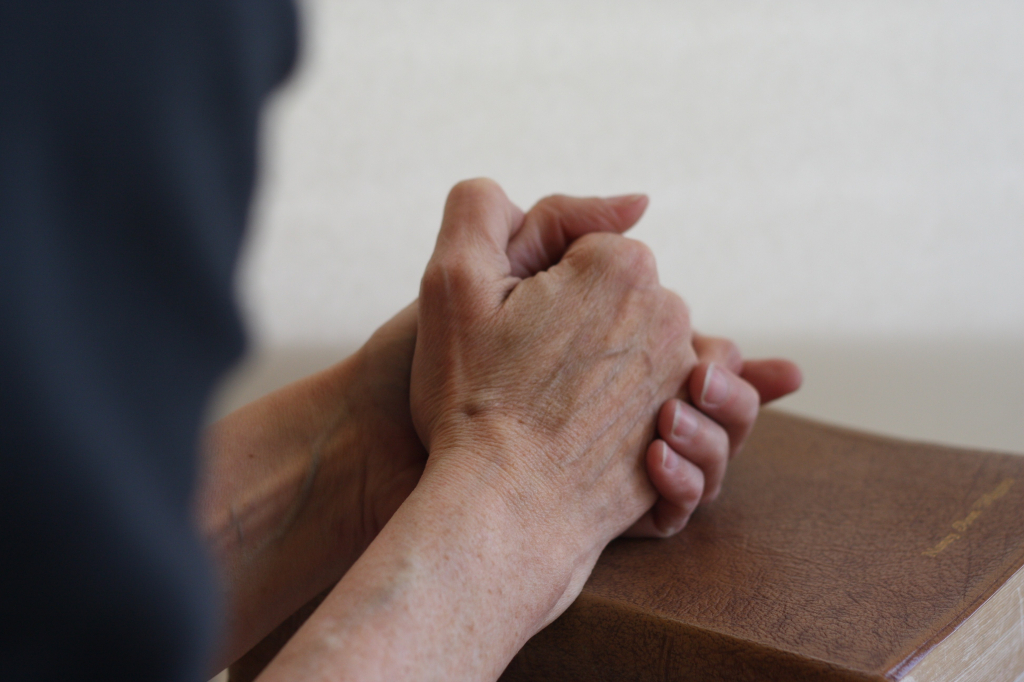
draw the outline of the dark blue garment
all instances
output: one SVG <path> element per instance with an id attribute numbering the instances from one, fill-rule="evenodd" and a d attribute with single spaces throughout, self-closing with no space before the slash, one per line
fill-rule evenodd
<path id="1" fill-rule="evenodd" d="M 219 607 L 211 568 L 190 522 L 189 507 L 196 470 L 195 448 L 205 402 L 213 383 L 242 352 L 243 336 L 232 296 L 232 277 L 253 188 L 258 114 L 265 96 L 289 71 L 295 55 L 295 15 L 289 0 L 0 0 L 0 681 L 99 680 L 201 680 L 219 638 Z"/>

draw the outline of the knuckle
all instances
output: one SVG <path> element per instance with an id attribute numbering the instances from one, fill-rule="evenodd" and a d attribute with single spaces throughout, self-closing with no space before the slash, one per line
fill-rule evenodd
<path id="1" fill-rule="evenodd" d="M 689 306 L 683 298 L 677 293 L 671 290 L 667 290 L 671 306 L 673 306 L 673 314 L 682 319 L 689 321 L 690 317 L 690 310 Z"/>
<path id="2" fill-rule="evenodd" d="M 504 193 L 500 186 L 495 181 L 488 178 L 474 178 L 461 181 L 454 185 L 448 194 L 448 204 L 455 204 L 484 202 L 499 197 L 504 198 Z"/>
<path id="3" fill-rule="evenodd" d="M 726 340 L 725 351 L 725 355 L 730 366 L 742 367 L 743 358 L 742 354 L 736 343 L 731 340 Z"/>
<path id="4" fill-rule="evenodd" d="M 730 375 L 731 391 L 730 401 L 724 405 L 719 418 L 725 424 L 734 430 L 738 429 L 743 430 L 749 429 L 756 420 L 760 407 L 760 398 L 755 388 L 746 381 L 735 375 Z"/>
<path id="5" fill-rule="evenodd" d="M 575 240 L 563 260 L 574 263 L 578 269 L 584 270 L 605 268 L 612 258 L 614 236 L 602 233 L 589 233 Z"/>
<path id="6" fill-rule="evenodd" d="M 665 538 L 669 538 L 674 536 L 680 532 L 686 525 L 688 521 L 688 517 L 683 514 L 674 514 L 668 518 L 661 520 L 657 523 L 655 528 L 657 533 L 656 537 Z"/>
<path id="7" fill-rule="evenodd" d="M 731 449 L 730 437 L 726 430 L 716 423 L 712 422 L 711 426 L 706 429 L 706 437 L 708 441 L 710 451 L 713 452 L 713 461 L 718 465 L 723 465 L 727 462 Z"/>
<path id="8" fill-rule="evenodd" d="M 560 194 L 553 194 L 544 197 L 536 203 L 533 209 L 541 213 L 546 216 L 552 216 L 561 214 L 566 212 L 569 207 L 570 198 L 566 195 Z"/>
<path id="9" fill-rule="evenodd" d="M 445 207 L 445 220 L 477 220 L 484 216 L 490 215 L 496 212 L 513 212 L 514 208 L 502 189 L 496 182 L 487 178 L 475 178 L 457 183 L 449 192 Z"/>
<path id="10" fill-rule="evenodd" d="M 718 355 L 727 367 L 739 369 L 742 365 L 742 355 L 740 349 L 731 339 L 723 338 L 716 338 L 715 341 L 718 346 Z"/>
<path id="11" fill-rule="evenodd" d="M 564 195 L 550 195 L 537 202 L 530 210 L 533 220 L 549 229 L 564 230 L 564 220 L 570 211 L 568 204 L 569 198 Z"/>
<path id="12" fill-rule="evenodd" d="M 600 268 L 613 280 L 630 287 L 644 288 L 656 285 L 658 281 L 655 257 L 651 249 L 641 242 L 614 234 L 598 232 L 589 234 L 579 239 L 581 255 L 585 257 L 588 263 Z"/>
<path id="13" fill-rule="evenodd" d="M 677 491 L 678 497 L 675 501 L 677 505 L 684 508 L 688 511 L 692 511 L 699 503 L 703 494 L 704 484 L 704 479 L 702 474 L 694 468 L 686 467 L 677 482 Z"/>
<path id="14" fill-rule="evenodd" d="M 691 336 L 690 311 L 688 306 L 684 300 L 676 293 L 665 289 L 666 295 L 665 308 L 665 312 L 669 320 L 674 323 L 676 332 L 681 336 L 689 338 Z"/>
<path id="15" fill-rule="evenodd" d="M 739 372 L 742 368 L 743 356 L 738 346 L 730 339 L 723 337 L 701 336 L 694 343 L 699 355 L 703 358 L 716 361 L 735 372 Z"/>
<path id="16" fill-rule="evenodd" d="M 421 283 L 421 297 L 428 302 L 444 299 L 458 298 L 475 289 L 479 278 L 477 272 L 466 258 L 447 257 L 431 261 L 424 273 Z"/>
<path id="17" fill-rule="evenodd" d="M 690 342 L 692 334 L 688 308 L 684 301 L 676 294 L 668 290 L 662 289 L 663 297 L 655 318 L 658 330 L 658 337 L 664 345 L 671 350 L 672 362 L 680 366 L 689 366 L 693 364 L 693 352 Z"/>
<path id="18" fill-rule="evenodd" d="M 618 242 L 619 261 L 624 272 L 640 281 L 650 281 L 657 282 L 657 270 L 656 261 L 653 251 L 645 244 L 636 240 L 621 238 Z"/>
<path id="19" fill-rule="evenodd" d="M 739 394 L 743 406 L 742 415 L 744 423 L 751 424 L 754 422 L 758 414 L 760 405 L 760 397 L 756 389 L 746 381 L 738 379 L 740 385 Z"/>
<path id="20" fill-rule="evenodd" d="M 420 291 L 420 297 L 428 306 L 439 299 L 447 298 L 449 296 L 448 287 L 448 279 L 444 268 L 437 264 L 431 263 L 427 267 L 421 280 Z"/>

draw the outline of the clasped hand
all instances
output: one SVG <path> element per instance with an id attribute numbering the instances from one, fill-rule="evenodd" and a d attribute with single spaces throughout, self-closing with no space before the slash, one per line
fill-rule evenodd
<path id="1" fill-rule="evenodd" d="M 718 496 L 729 457 L 738 451 L 754 423 L 760 402 L 795 389 L 800 373 L 791 363 L 776 360 L 744 363 L 732 342 L 692 334 L 686 304 L 659 284 L 654 257 L 648 247 L 620 235 L 638 221 L 648 202 L 642 194 L 600 200 L 555 196 L 542 200 L 524 216 L 493 181 L 475 180 L 458 184 L 449 197 L 436 249 L 423 278 L 419 310 L 419 332 L 412 369 L 411 399 L 413 420 L 434 466 L 471 468 L 480 481 L 498 487 L 496 494 L 578 539 L 592 534 L 598 548 L 618 534 L 665 536 L 680 531 L 697 505 Z"/>
<path id="2" fill-rule="evenodd" d="M 604 546 L 617 535 L 668 536 L 680 531 L 698 505 L 718 496 L 727 465 L 751 430 L 760 404 L 795 390 L 801 378 L 794 364 L 781 360 L 744 361 L 731 341 L 693 334 L 686 304 L 659 283 L 654 256 L 645 245 L 622 236 L 646 210 L 647 197 L 634 195 L 606 199 L 551 196 L 523 214 L 491 180 L 472 180 L 458 184 L 449 195 L 437 244 L 423 278 L 419 300 L 384 325 L 353 357 L 231 414 L 210 429 L 198 508 L 200 525 L 212 544 L 224 576 L 229 610 L 229 637 L 222 660 L 233 661 L 295 609 L 345 575 L 326 602 L 271 667 L 289 680 L 289 666 L 307 667 L 324 636 L 343 636 L 348 648 L 333 653 L 359 670 L 360 660 L 388 680 L 394 673 L 374 657 L 400 667 L 404 650 L 386 653 L 372 633 L 402 631 L 401 622 L 380 618 L 380 592 L 407 616 L 407 634 L 429 650 L 430 632 L 415 618 L 425 606 L 415 595 L 450 590 L 453 564 L 464 593 L 428 610 L 435 621 L 447 621 L 450 642 L 460 630 L 483 635 L 474 613 L 507 606 L 522 618 L 508 621 L 492 656 L 463 661 L 445 655 L 437 665 L 483 677 L 500 670 L 525 639 L 556 616 L 576 597 Z M 524 585 L 497 601 L 485 590 L 474 596 L 468 574 L 506 570 Z"/>

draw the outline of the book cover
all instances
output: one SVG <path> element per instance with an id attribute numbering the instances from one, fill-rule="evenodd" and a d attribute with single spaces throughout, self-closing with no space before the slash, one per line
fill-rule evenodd
<path id="1" fill-rule="evenodd" d="M 721 498 L 697 511 L 681 534 L 668 540 L 616 540 L 606 549 L 578 600 L 562 617 L 532 639 L 505 672 L 501 680 L 642 680 L 910 680 L 916 666 L 1019 571 L 1024 560 L 1024 461 L 1022 457 L 899 441 L 820 424 L 765 410 L 745 450 L 731 464 Z M 1024 607 L 1017 592 L 1002 623 L 987 627 L 1015 628 L 1017 659 L 992 662 L 997 677 L 957 677 L 956 660 L 996 655 L 967 641 L 964 654 L 945 666 L 948 679 L 1016 679 L 1024 640 Z"/>

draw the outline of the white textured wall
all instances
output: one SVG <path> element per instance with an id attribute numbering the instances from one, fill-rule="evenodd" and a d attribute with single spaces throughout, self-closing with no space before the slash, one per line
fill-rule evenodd
<path id="1" fill-rule="evenodd" d="M 416 294 L 419 274 L 431 248 L 446 191 L 458 178 L 491 175 L 524 207 L 552 191 L 589 194 L 646 191 L 653 197 L 650 212 L 634 234 L 656 248 L 663 279 L 691 302 L 699 326 L 739 333 L 838 335 L 1024 335 L 1024 2 L 862 1 L 856 3 L 688 1 L 438 1 L 319 0 L 305 4 L 305 53 L 301 70 L 268 119 L 264 201 L 244 290 L 260 337 L 272 343 L 360 338 Z"/>
<path id="2" fill-rule="evenodd" d="M 262 194 L 240 287 L 256 338 L 266 347 L 353 346 L 417 294 L 419 276 L 430 252 L 448 187 L 463 177 L 490 175 L 524 208 L 548 192 L 598 194 L 646 191 L 653 203 L 635 235 L 655 248 L 663 281 L 690 301 L 697 327 L 785 350 L 784 339 L 851 342 L 996 340 L 1012 360 L 1024 335 L 1024 4 L 1020 0 L 967 2 L 891 0 L 817 1 L 568 0 L 456 1 L 311 0 L 304 5 L 305 46 L 301 69 L 267 116 Z M 1019 401 L 1008 415 L 1024 411 L 1024 389 L 1000 388 Z"/>

